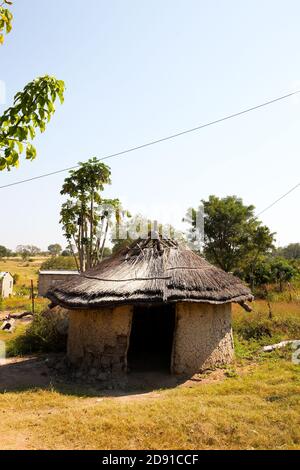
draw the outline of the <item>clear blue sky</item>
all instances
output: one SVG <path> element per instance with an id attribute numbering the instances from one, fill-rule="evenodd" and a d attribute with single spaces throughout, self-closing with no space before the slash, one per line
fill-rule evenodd
<path id="1" fill-rule="evenodd" d="M 0 50 L 0 79 L 7 83 L 7 106 L 0 106 L 0 112 L 11 103 L 13 95 L 32 79 L 43 74 L 52 74 L 65 81 L 67 86 L 66 100 L 43 135 L 37 139 L 38 157 L 33 163 L 22 161 L 19 169 L 0 173 L 0 185 L 70 166 L 94 156 L 101 156 L 205 122 L 276 97 L 300 86 L 299 29 L 300 5 L 299 0 L 255 0 L 244 2 L 237 0 L 109 0 L 63 0 L 59 2 L 35 0 L 15 0 L 13 10 L 15 17 L 13 30 Z M 220 196 L 236 194 L 260 210 L 300 181 L 300 99 L 293 98 L 249 115 L 111 161 L 113 184 L 106 192 L 107 196 L 118 197 L 132 213 L 138 212 L 175 224 L 180 221 L 186 208 L 213 194 Z M 59 192 L 65 175 L 61 175 L 1 191 L 0 243 L 12 248 L 19 244 L 35 244 L 45 249 L 49 243 L 64 242 L 58 222 L 61 199 Z M 276 232 L 279 245 L 300 241 L 299 189 L 261 217 Z"/>

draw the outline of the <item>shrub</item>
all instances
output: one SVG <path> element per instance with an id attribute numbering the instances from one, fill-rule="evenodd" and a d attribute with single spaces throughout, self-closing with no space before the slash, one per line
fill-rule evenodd
<path id="1" fill-rule="evenodd" d="M 45 311 L 35 315 L 32 322 L 23 334 L 17 337 L 9 343 L 8 350 L 8 356 L 17 356 L 35 353 L 62 352 L 66 350 L 68 322 L 68 317 L 64 310 L 58 307 L 52 311 Z"/>
<path id="2" fill-rule="evenodd" d="M 15 291 L 16 296 L 19 297 L 26 297 L 30 298 L 31 289 L 28 287 L 24 285 L 20 286 L 18 286 Z"/>
<path id="3" fill-rule="evenodd" d="M 21 276 L 17 273 L 13 274 L 13 276 L 14 284 L 17 285 L 19 281 L 20 277 Z"/>
<path id="4" fill-rule="evenodd" d="M 295 263 L 278 257 L 270 260 L 264 259 L 258 262 L 254 270 L 252 270 L 250 265 L 241 275 L 249 284 L 251 284 L 252 288 L 257 287 L 265 286 L 268 284 L 276 283 L 279 287 L 282 293 L 284 284 L 296 279 L 299 275 L 299 267 Z"/>
<path id="5" fill-rule="evenodd" d="M 42 264 L 40 269 L 43 270 L 77 270 L 75 259 L 72 257 L 60 256 L 56 256 L 58 257 L 52 257 L 47 260 Z"/>
<path id="6" fill-rule="evenodd" d="M 254 303 L 254 309 L 252 313 L 246 315 L 235 307 L 233 318 L 233 329 L 235 336 L 244 341 L 256 342 L 263 346 L 267 342 L 270 344 L 288 339 L 292 340 L 296 339 L 300 339 L 300 329 L 299 306 L 297 302 L 286 303 L 282 302 L 272 304 L 273 318 L 269 319 L 268 307 L 267 302 L 259 301 Z"/>
<path id="7" fill-rule="evenodd" d="M 260 321 L 246 320 L 235 327 L 235 331 L 241 338 L 247 340 L 247 341 L 252 340 L 259 340 L 265 337 L 272 337 L 272 326 L 270 320 Z"/>

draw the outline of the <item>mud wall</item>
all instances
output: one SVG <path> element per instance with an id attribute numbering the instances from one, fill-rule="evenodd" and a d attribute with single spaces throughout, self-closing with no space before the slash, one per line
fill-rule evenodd
<path id="1" fill-rule="evenodd" d="M 178 303 L 176 309 L 176 326 L 173 350 L 173 361 L 172 368 L 174 373 L 179 374 L 192 374 L 203 371 L 212 367 L 226 364 L 232 362 L 234 351 L 231 321 L 231 304 L 215 305 L 198 303 Z"/>
<path id="2" fill-rule="evenodd" d="M 97 310 L 89 310 L 69 311 L 68 358 L 72 364 L 84 370 L 93 370 L 116 373 L 125 372 L 127 367 L 127 352 L 129 344 L 129 336 L 131 328 L 132 316 L 132 307 L 128 306 L 113 308 L 104 308 Z"/>

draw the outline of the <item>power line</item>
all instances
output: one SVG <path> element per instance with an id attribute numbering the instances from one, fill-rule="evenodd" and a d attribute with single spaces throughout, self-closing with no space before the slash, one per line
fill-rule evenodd
<path id="1" fill-rule="evenodd" d="M 116 157 L 122 156 L 129 153 L 151 146 L 173 139 L 177 138 L 184 135 L 195 132 L 204 128 L 215 125 L 228 120 L 238 117 L 242 115 L 259 109 L 270 105 L 293 96 L 300 93 L 300 90 L 298 90 L 274 99 L 252 107 L 238 112 L 198 126 L 155 140 L 133 147 L 124 150 L 119 152 L 108 155 L 98 159 L 98 161 L 104 161 Z M 76 169 L 80 166 L 75 164 L 75 166 L 58 170 L 56 171 L 44 174 L 34 177 L 12 183 L 6 185 L 0 186 L 0 189 L 3 189 L 30 182 L 43 178 L 55 175 L 72 170 Z"/>
<path id="2" fill-rule="evenodd" d="M 116 153 L 108 155 L 97 160 L 102 161 L 127 154 L 141 149 L 179 137 L 184 135 L 225 121 L 242 115 L 272 104 L 290 97 L 300 93 L 300 90 L 296 90 L 298 91 L 293 92 L 250 108 L 241 111 L 224 117 L 199 126 L 170 135 L 166 137 L 151 141 L 147 143 L 138 146 L 132 147 Z M 75 169 L 79 167 L 79 164 L 71 167 L 59 170 L 49 173 L 30 178 L 6 185 L 0 187 L 2 189 L 32 181 L 54 175 Z"/>
<path id="3" fill-rule="evenodd" d="M 292 188 L 286 193 L 280 197 L 272 203 L 259 213 L 257 214 L 257 218 L 258 217 L 263 214 L 274 206 L 279 202 L 282 200 L 294 191 L 299 187 L 300 187 L 300 183 L 297 184 L 297 185 Z"/>

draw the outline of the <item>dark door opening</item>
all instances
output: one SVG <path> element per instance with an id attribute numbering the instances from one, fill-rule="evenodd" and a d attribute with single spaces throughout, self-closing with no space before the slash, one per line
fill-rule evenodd
<path id="1" fill-rule="evenodd" d="M 139 306 L 134 308 L 131 332 L 128 356 L 128 363 L 129 371 L 154 370 L 164 370 L 170 372 L 175 324 L 175 305 L 167 305 Z"/>

